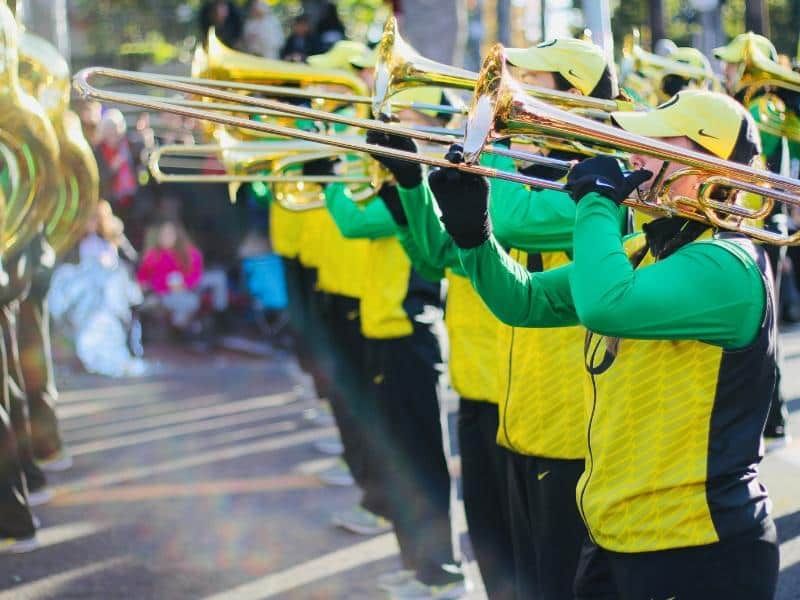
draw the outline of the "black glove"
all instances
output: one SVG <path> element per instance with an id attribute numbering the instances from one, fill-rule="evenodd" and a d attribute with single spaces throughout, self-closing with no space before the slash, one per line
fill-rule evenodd
<path id="1" fill-rule="evenodd" d="M 441 219 L 446 229 L 458 246 L 465 249 L 479 246 L 491 236 L 491 224 L 488 211 L 489 183 L 485 177 L 463 172 L 453 168 L 443 168 L 432 172 L 427 179 L 442 213 Z M 456 164 L 463 162 L 462 147 L 454 143 L 446 156 L 447 160 Z"/>
<path id="2" fill-rule="evenodd" d="M 374 159 L 383 165 L 392 173 L 399 185 L 406 188 L 413 188 L 422 183 L 422 168 L 421 164 L 384 156 L 372 155 Z M 408 137 L 369 130 L 366 136 L 366 143 L 409 152 L 417 153 L 418 149 L 414 141 Z"/>
<path id="3" fill-rule="evenodd" d="M 334 168 L 339 159 L 337 158 L 321 158 L 313 160 L 304 163 L 302 173 L 309 176 L 334 176 Z"/>
<path id="4" fill-rule="evenodd" d="M 389 183 L 383 184 L 378 193 L 391 215 L 395 223 L 401 227 L 408 227 L 408 221 L 396 185 Z"/>
<path id="5" fill-rule="evenodd" d="M 629 172 L 623 171 L 616 159 L 608 156 L 597 156 L 582 161 L 573 167 L 568 175 L 566 188 L 575 202 L 580 201 L 587 193 L 595 192 L 610 199 L 619 205 L 640 185 L 648 180 L 653 176 L 652 172 L 645 170 L 640 170 Z"/>

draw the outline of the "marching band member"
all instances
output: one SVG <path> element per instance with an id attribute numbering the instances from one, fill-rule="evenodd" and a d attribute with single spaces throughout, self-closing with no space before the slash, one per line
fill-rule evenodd
<path id="1" fill-rule="evenodd" d="M 386 583 L 393 598 L 457 598 L 465 592 L 466 582 L 454 560 L 450 512 L 450 477 L 443 444 L 439 395 L 441 352 L 436 331 L 441 306 L 440 273 L 435 269 L 424 269 L 424 276 L 415 270 L 396 236 L 397 229 L 382 199 L 397 193 L 393 185 L 384 185 L 378 197 L 362 209 L 349 199 L 343 186 L 335 184 L 327 188 L 326 204 L 343 237 L 369 239 L 366 274 L 360 305 L 362 332 L 367 341 L 367 376 L 374 405 L 371 424 L 383 457 L 385 491 L 408 578 Z"/>
<path id="2" fill-rule="evenodd" d="M 491 234 L 485 191 L 466 202 L 447 193 L 440 201 L 445 226 L 456 231 L 462 265 L 490 309 L 503 321 L 517 326 L 560 327 L 582 324 L 585 328 L 586 467 L 574 496 L 593 542 L 584 549 L 576 587 L 577 598 L 628 599 L 674 597 L 686 600 L 713 598 L 772 599 L 778 574 L 778 550 L 767 491 L 759 481 L 760 437 L 768 411 L 776 373 L 774 291 L 764 250 L 741 235 L 715 234 L 706 226 L 677 217 L 658 219 L 645 227 L 645 233 L 624 240 L 618 228 L 618 205 L 639 186 L 646 190 L 655 172 L 670 174 L 682 166 L 635 154 L 631 162 L 639 171 L 624 173 L 614 159 L 602 156 L 579 163 L 568 176 L 568 190 L 577 204 L 573 264 L 543 273 L 529 273 L 509 257 Z M 615 123 L 629 132 L 665 139 L 674 145 L 749 165 L 760 151 L 755 122 L 737 102 L 716 93 L 686 90 L 650 113 L 614 113 Z M 486 180 L 459 172 L 449 178 L 463 189 L 475 186 L 488 191 Z M 693 175 L 673 185 L 674 193 L 696 194 L 700 179 Z"/>
<path id="3" fill-rule="evenodd" d="M 505 535 L 513 540 L 513 557 L 518 597 L 564 598 L 570 595 L 586 531 L 571 497 L 584 466 L 583 413 L 576 401 L 582 394 L 581 359 L 583 332 L 577 327 L 554 330 L 519 329 L 494 322 L 494 373 L 490 375 L 494 388 L 489 393 L 497 408 L 483 403 L 482 418 L 495 424 L 490 438 L 462 440 L 463 458 L 470 458 L 470 453 L 506 456 L 506 473 L 496 473 L 477 462 L 463 462 L 466 513 L 480 549 L 487 528 L 494 533 L 496 542 L 503 534 L 502 523 L 480 521 L 493 497 L 486 495 L 485 480 L 495 481 L 497 493 L 508 497 L 510 532 Z M 545 271 L 570 262 L 575 204 L 565 193 L 530 190 L 520 185 L 497 180 L 492 191 L 492 226 L 515 260 L 531 271 Z M 617 97 L 616 77 L 597 46 L 583 40 L 557 39 L 528 49 L 508 49 L 508 61 L 526 70 L 523 79 L 538 86 L 605 98 Z M 411 231 L 416 232 L 429 256 L 436 256 L 450 267 L 457 265 L 458 225 L 454 216 L 448 236 L 435 214 L 429 189 L 421 185 L 413 189 L 400 185 L 401 195 Z M 449 187 L 439 173 L 431 174 L 431 186 L 438 197 L 448 194 L 468 203 L 481 188 Z M 564 173 L 535 165 L 522 170 L 526 174 L 553 179 Z M 515 169 L 511 159 L 493 156 L 484 164 L 505 170 Z M 492 583 L 500 570 L 479 554 L 479 563 Z M 383 138 L 381 143 L 415 149 L 410 140 Z M 564 151 L 553 151 L 550 156 L 572 161 L 580 156 Z M 480 480 L 473 496 L 467 495 L 471 476 Z M 469 401 L 461 405 L 464 412 L 481 410 Z M 399 163 L 394 168 L 412 169 L 408 163 Z M 621 210 L 620 225 L 624 222 L 625 210 Z M 507 452 L 497 449 L 495 439 Z M 466 442 L 475 447 L 465 450 Z"/>

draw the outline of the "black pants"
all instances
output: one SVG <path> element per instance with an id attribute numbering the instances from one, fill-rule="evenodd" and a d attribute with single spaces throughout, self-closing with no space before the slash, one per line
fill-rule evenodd
<path id="1" fill-rule="evenodd" d="M 27 493 L 25 479 L 20 460 L 17 441 L 10 417 L 10 401 L 5 383 L 8 377 L 5 343 L 0 335 L 0 476 L 0 537 L 28 538 L 36 533 L 31 513 L 26 501 Z"/>
<path id="2" fill-rule="evenodd" d="M 375 400 L 376 414 L 376 433 L 380 438 L 386 459 L 384 464 L 390 517 L 394 524 L 404 567 L 415 571 L 418 579 L 427 585 L 440 585 L 461 578 L 442 569 L 442 565 L 454 563 L 450 514 L 450 478 L 444 452 L 438 391 L 439 365 L 441 358 L 439 342 L 429 325 L 415 323 L 413 335 L 394 339 L 369 339 L 367 346 L 367 370 Z"/>
<path id="3" fill-rule="evenodd" d="M 45 459 L 59 453 L 63 446 L 55 409 L 57 394 L 54 375 L 50 341 L 49 316 L 46 297 L 47 289 L 41 290 L 34 286 L 29 295 L 20 305 L 18 329 L 18 339 L 21 370 L 27 396 L 30 418 L 32 450 L 36 459 Z"/>
<path id="4" fill-rule="evenodd" d="M 45 475 L 35 462 L 31 436 L 29 405 L 21 370 L 17 336 L 18 326 L 19 302 L 13 301 L 0 309 L 0 327 L 2 327 L 6 354 L 7 366 L 5 379 L 7 392 L 9 396 L 9 415 L 16 438 L 19 458 L 30 491 L 38 491 L 46 485 Z"/>
<path id="5" fill-rule="evenodd" d="M 517 583 L 517 598 L 524 599 L 560 600 L 571 597 L 581 551 L 587 536 L 586 529 L 577 509 L 575 491 L 578 480 L 584 469 L 584 461 L 541 458 L 509 452 L 508 470 L 509 501 Z"/>
<path id="6" fill-rule="evenodd" d="M 461 397 L 458 419 L 458 429 L 464 504 L 470 539 L 488 596 L 493 600 L 514 598 L 515 569 L 508 500 L 507 451 L 496 443 L 498 420 L 497 406 L 488 402 L 472 400 Z"/>
<path id="7" fill-rule="evenodd" d="M 767 437 L 780 437 L 786 434 L 786 426 L 788 418 L 788 410 L 780 388 L 781 378 L 781 369 L 778 365 L 776 382 L 772 396 L 772 400 L 766 423 L 764 432 Z M 778 282 L 783 275 L 778 264 L 786 250 L 776 246 L 766 244 L 764 248 L 767 254 L 771 266 L 773 277 L 776 282 L 776 289 L 780 290 L 780 286 Z M 780 340 L 778 340 L 778 350 L 780 353 L 781 345 Z M 778 305 L 780 309 L 780 301 Z"/>
<path id="8" fill-rule="evenodd" d="M 674 598 L 678 600 L 772 600 L 775 594 L 779 567 L 779 552 L 774 525 L 769 522 L 766 535 L 740 537 L 710 545 L 654 552 L 632 553 L 617 553 L 604 550 L 588 542 L 583 550 L 575 591 L 576 600 L 641 600 Z"/>
<path id="9" fill-rule="evenodd" d="M 358 299 L 334 294 L 328 294 L 326 316 L 331 341 L 334 373 L 334 382 L 329 397 L 332 409 L 344 448 L 343 456 L 363 494 L 361 502 L 362 507 L 374 513 L 388 518 L 388 508 L 386 500 L 386 487 L 383 475 L 385 467 L 378 438 L 374 434 L 374 401 L 370 400 L 365 369 L 366 353 L 366 341 L 362 335 Z"/>

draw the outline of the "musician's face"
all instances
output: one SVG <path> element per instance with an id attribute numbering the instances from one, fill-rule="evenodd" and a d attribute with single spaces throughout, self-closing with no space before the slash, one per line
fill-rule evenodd
<path id="1" fill-rule="evenodd" d="M 643 193 L 648 192 L 665 161 L 644 154 L 632 154 L 631 159 L 631 168 L 635 170 L 644 169 L 653 172 L 653 177 L 638 188 Z M 688 176 L 679 178 L 670 188 L 670 197 L 683 196 L 695 197 L 700 179 L 695 176 Z M 697 150 L 693 142 L 686 137 L 680 137 L 658 138 L 663 142 L 693 151 Z M 665 178 L 686 166 L 679 163 L 669 162 L 665 172 Z"/>
<path id="2" fill-rule="evenodd" d="M 521 77 L 522 81 L 527 84 L 543 88 L 555 90 L 556 86 L 554 74 L 552 72 L 540 71 L 523 71 Z"/>

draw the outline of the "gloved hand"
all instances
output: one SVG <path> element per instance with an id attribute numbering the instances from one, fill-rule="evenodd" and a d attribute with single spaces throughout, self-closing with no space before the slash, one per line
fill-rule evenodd
<path id="1" fill-rule="evenodd" d="M 389 183 L 384 183 L 378 193 L 391 215 L 395 223 L 400 227 L 408 227 L 408 221 L 396 185 Z"/>
<path id="2" fill-rule="evenodd" d="M 427 179 L 442 213 L 441 219 L 446 229 L 458 246 L 466 249 L 479 246 L 491 236 L 491 224 L 488 211 L 489 183 L 487 178 L 449 168 L 444 168 L 432 172 Z M 453 144 L 445 157 L 455 164 L 463 162 L 463 149 L 459 144 Z"/>
<path id="3" fill-rule="evenodd" d="M 395 178 L 400 186 L 407 188 L 414 188 L 422 183 L 422 164 L 373 154 L 372 157 L 387 168 Z M 366 136 L 366 143 L 409 152 L 417 153 L 418 149 L 414 141 L 408 137 L 369 130 Z"/>
<path id="4" fill-rule="evenodd" d="M 335 175 L 334 168 L 338 160 L 338 158 L 321 158 L 304 163 L 302 173 L 309 176 L 331 176 Z"/>
<path id="5" fill-rule="evenodd" d="M 595 192 L 610 199 L 619 205 L 630 195 L 632 191 L 652 177 L 653 173 L 644 169 L 630 172 L 623 171 L 618 161 L 610 156 L 597 156 L 580 162 L 572 168 L 567 178 L 566 191 L 568 191 L 575 202 L 579 202 L 584 196 L 591 192 Z"/>

